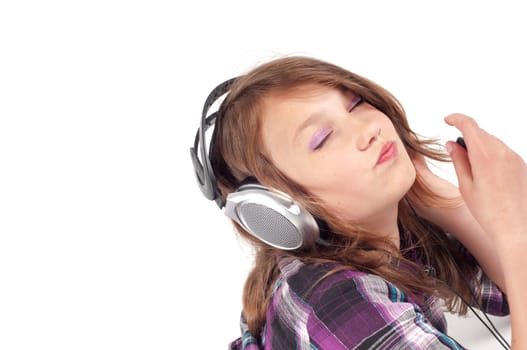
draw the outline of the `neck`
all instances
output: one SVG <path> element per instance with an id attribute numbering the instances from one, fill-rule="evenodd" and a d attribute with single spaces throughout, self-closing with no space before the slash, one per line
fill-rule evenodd
<path id="1" fill-rule="evenodd" d="M 374 232 L 378 232 L 388 239 L 393 242 L 398 251 L 400 250 L 400 234 L 398 224 L 398 207 L 396 206 L 387 209 L 367 219 L 367 221 L 374 224 L 367 225 L 367 228 Z"/>

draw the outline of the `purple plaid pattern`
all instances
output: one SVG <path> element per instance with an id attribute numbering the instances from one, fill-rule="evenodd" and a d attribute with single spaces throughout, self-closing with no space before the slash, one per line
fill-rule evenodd
<path id="1" fill-rule="evenodd" d="M 257 337 L 250 334 L 242 314 L 241 327 L 242 336 L 230 344 L 229 350 L 294 349 L 310 350 L 371 349 L 465 349 L 447 334 L 447 327 L 443 312 L 443 301 L 434 296 L 423 296 L 417 301 L 407 295 L 395 286 L 378 276 L 362 272 L 347 270 L 338 272 L 326 278 L 311 288 L 320 278 L 337 265 L 315 265 L 305 264 L 298 260 L 283 259 L 278 261 L 282 273 L 276 283 L 272 298 L 266 314 L 266 322 L 263 332 Z M 494 315 L 507 315 L 509 310 L 505 297 L 491 281 L 483 275 L 481 288 L 483 294 L 480 302 L 484 311 Z"/>

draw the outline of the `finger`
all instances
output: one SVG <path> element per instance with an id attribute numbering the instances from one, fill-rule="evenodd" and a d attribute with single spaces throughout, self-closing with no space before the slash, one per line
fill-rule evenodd
<path id="1" fill-rule="evenodd" d="M 477 127 L 478 125 L 476 121 L 472 118 L 466 115 L 459 113 L 454 113 L 445 117 L 444 119 L 449 125 L 457 127 L 463 127 L 464 124 L 469 125 L 469 124 Z"/>
<path id="2" fill-rule="evenodd" d="M 452 159 L 458 181 L 459 187 L 461 192 L 470 191 L 472 185 L 473 179 L 472 171 L 468 155 L 464 148 L 455 142 L 447 141 L 446 147 Z"/>
<path id="3" fill-rule="evenodd" d="M 462 134 L 465 139 L 469 139 L 476 136 L 475 134 L 480 128 L 477 122 L 472 118 L 465 115 L 459 113 L 455 113 L 448 116 L 444 118 L 445 122 L 449 125 L 456 127 Z"/>
<path id="4" fill-rule="evenodd" d="M 478 123 L 472 118 L 459 113 L 455 113 L 445 117 L 445 122 L 450 125 L 456 127 L 461 133 L 467 146 L 468 152 L 471 159 L 478 159 L 481 157 L 480 153 L 485 153 L 485 145 L 489 145 L 491 135 L 489 134 L 479 127 Z"/>

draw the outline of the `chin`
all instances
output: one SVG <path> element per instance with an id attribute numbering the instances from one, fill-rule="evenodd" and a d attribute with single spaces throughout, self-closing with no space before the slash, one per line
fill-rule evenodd
<path id="1" fill-rule="evenodd" d="M 410 164 L 400 171 L 400 177 L 398 180 L 397 187 L 399 194 L 401 200 L 404 197 L 412 187 L 415 182 L 416 176 L 416 172 L 415 168 L 410 161 Z"/>
<path id="2" fill-rule="evenodd" d="M 416 175 L 416 171 L 415 168 L 412 163 L 411 166 L 408 167 L 407 173 L 407 177 L 409 185 L 408 184 L 408 189 L 411 188 L 411 187 L 415 181 L 417 173 Z"/>

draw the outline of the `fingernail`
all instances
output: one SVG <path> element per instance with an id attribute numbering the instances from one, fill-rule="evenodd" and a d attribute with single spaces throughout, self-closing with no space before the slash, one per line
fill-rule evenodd
<path id="1" fill-rule="evenodd" d="M 452 150 L 452 146 L 450 142 L 450 141 L 446 143 L 445 146 L 446 149 L 449 154 L 451 154 Z"/>

